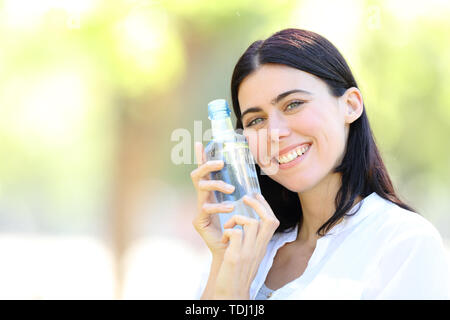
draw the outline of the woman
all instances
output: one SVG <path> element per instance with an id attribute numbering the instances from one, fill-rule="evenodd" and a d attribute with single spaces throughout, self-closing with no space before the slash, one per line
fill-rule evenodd
<path id="1" fill-rule="evenodd" d="M 399 199 L 395 192 L 372 135 L 360 90 L 345 60 L 331 43 L 316 33 L 295 29 L 287 29 L 276 33 L 267 39 L 254 42 L 239 59 L 233 73 L 231 85 L 232 103 L 237 120 L 236 129 L 242 129 L 251 141 L 252 152 L 256 159 L 262 195 L 244 198 L 244 202 L 255 210 L 262 219 L 258 220 L 236 215 L 227 221 L 222 234 L 216 213 L 231 212 L 234 208 L 211 202 L 212 190 L 228 193 L 233 192 L 234 187 L 223 182 L 208 179 L 209 173 L 222 167 L 224 162 L 216 161 L 205 162 L 201 143 L 195 144 L 199 167 L 190 174 L 198 194 L 198 214 L 192 223 L 211 251 L 212 259 L 209 275 L 202 294 L 204 299 L 450 299 L 449 265 L 439 233 L 431 224 Z M 278 169 L 269 175 L 263 171 L 274 167 Z M 264 130 L 266 135 L 252 134 Z M 242 229 L 232 228 L 241 224 Z"/>

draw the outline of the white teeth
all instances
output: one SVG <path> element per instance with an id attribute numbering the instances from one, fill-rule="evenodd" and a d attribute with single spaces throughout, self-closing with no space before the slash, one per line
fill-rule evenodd
<path id="1" fill-rule="evenodd" d="M 295 149 L 288 153 L 278 158 L 278 161 L 280 164 L 289 162 L 293 160 L 299 156 L 303 154 L 309 149 L 309 145 L 307 145 L 300 148 Z"/>

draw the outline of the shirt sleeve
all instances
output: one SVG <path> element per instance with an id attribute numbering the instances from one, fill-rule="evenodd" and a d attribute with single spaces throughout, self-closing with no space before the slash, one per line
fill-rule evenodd
<path id="1" fill-rule="evenodd" d="M 449 258 L 438 231 L 432 228 L 420 231 L 407 232 L 390 241 L 386 251 L 382 256 L 378 265 L 370 276 L 368 285 L 363 294 L 363 298 L 368 299 L 381 299 L 385 300 L 392 299 L 450 299 L 450 267 Z"/>

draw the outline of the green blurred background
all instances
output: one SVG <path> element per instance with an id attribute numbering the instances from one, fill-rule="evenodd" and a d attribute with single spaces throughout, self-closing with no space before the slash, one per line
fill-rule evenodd
<path id="1" fill-rule="evenodd" d="M 209 257 L 206 248 L 190 224 L 195 213 L 195 195 L 189 175 L 194 164 L 175 165 L 171 160 L 171 150 L 178 143 L 171 137 L 175 129 L 187 129 L 194 141 L 194 121 L 203 121 L 203 131 L 209 128 L 205 105 L 216 97 L 230 99 L 229 86 L 234 64 L 250 43 L 288 27 L 309 29 L 323 35 L 337 46 L 349 63 L 359 84 L 378 144 L 400 196 L 434 224 L 448 245 L 450 237 L 450 63 L 450 3 L 446 1 L 355 0 L 333 1 L 318 0 L 288 1 L 114 0 L 0 0 L 0 283 L 0 298 L 51 299 L 157 299 L 193 297 L 200 273 Z M 187 156 L 194 161 L 193 151 Z"/>

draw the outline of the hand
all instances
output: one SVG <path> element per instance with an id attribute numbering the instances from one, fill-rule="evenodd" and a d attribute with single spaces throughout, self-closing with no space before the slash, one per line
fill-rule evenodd
<path id="1" fill-rule="evenodd" d="M 219 170 L 223 168 L 224 164 L 222 160 L 218 160 L 205 162 L 205 157 L 202 143 L 196 141 L 195 148 L 195 153 L 198 164 L 198 168 L 191 172 L 191 178 L 197 193 L 197 202 L 198 212 L 192 223 L 196 230 L 201 236 L 212 253 L 214 257 L 223 257 L 227 245 L 222 240 L 222 232 L 219 219 L 216 213 L 229 213 L 233 211 L 235 205 L 224 203 L 218 204 L 213 202 L 213 195 L 212 191 L 216 190 L 224 193 L 231 194 L 235 187 L 220 180 L 210 180 L 209 177 L 210 172 Z"/>
<path id="2" fill-rule="evenodd" d="M 260 264 L 265 254 L 267 246 L 275 231 L 279 225 L 279 221 L 275 216 L 269 205 L 261 194 L 257 194 L 255 199 L 245 195 L 243 202 L 253 208 L 260 218 L 260 221 L 255 219 L 239 215 L 233 215 L 224 225 L 224 233 L 222 239 L 222 243 L 228 243 L 215 285 L 214 299 L 249 299 L 249 291 Z M 242 226 L 243 231 L 238 229 L 231 229 L 237 225 Z"/>

